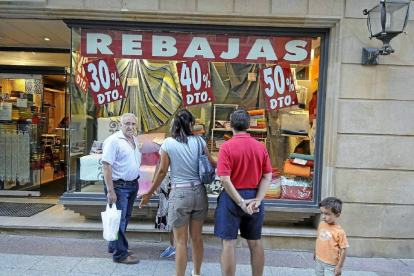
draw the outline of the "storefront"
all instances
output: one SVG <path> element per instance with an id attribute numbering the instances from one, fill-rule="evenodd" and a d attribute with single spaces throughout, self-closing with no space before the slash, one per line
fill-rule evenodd
<path id="1" fill-rule="evenodd" d="M 61 195 L 66 192 L 68 139 L 66 135 L 68 112 L 66 105 L 69 98 L 66 89 L 66 67 L 1 65 L 0 71 L 0 195 L 13 196 Z M 14 52 L 7 51 L 2 57 L 13 56 Z M 69 56 L 66 52 L 58 54 Z M 47 53 L 40 53 L 47 58 Z M 31 55 L 36 55 L 34 51 Z"/>
<path id="2" fill-rule="evenodd" d="M 220 145 L 233 136 L 229 126 L 230 113 L 239 108 L 247 109 L 251 116 L 250 135 L 267 147 L 273 168 L 272 184 L 266 197 L 266 205 L 276 207 L 308 208 L 305 217 L 309 219 L 318 212 L 317 205 L 320 198 L 324 111 L 324 90 L 326 78 L 323 73 L 326 63 L 328 38 L 326 30 L 307 30 L 283 28 L 252 28 L 174 25 L 130 24 L 115 22 L 97 25 L 92 21 L 66 21 L 72 32 L 72 49 L 70 114 L 71 118 L 68 192 L 60 200 L 70 207 L 70 201 L 87 201 L 104 200 L 102 179 L 101 144 L 108 136 L 119 130 L 120 115 L 129 112 L 138 115 L 138 136 L 143 157 L 140 175 L 140 194 L 149 189 L 159 156 L 158 151 L 163 139 L 170 136 L 169 127 L 171 120 L 180 109 L 188 108 L 196 118 L 194 132 L 204 138 L 212 156 L 217 158 Z M 212 209 L 222 188 L 218 178 L 207 187 Z"/>

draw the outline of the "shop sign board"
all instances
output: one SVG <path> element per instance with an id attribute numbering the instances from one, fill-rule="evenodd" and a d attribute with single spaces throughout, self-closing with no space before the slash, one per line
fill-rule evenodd
<path id="1" fill-rule="evenodd" d="M 79 49 L 78 53 L 77 64 L 75 78 L 75 84 L 80 88 L 86 93 L 88 92 L 88 81 L 85 75 L 85 71 L 83 65 L 87 63 L 88 63 L 88 58 L 84 57 L 82 57 L 81 52 Z"/>
<path id="2" fill-rule="evenodd" d="M 183 98 L 184 106 L 190 106 L 214 102 L 214 94 L 212 89 L 210 76 L 208 68 L 208 63 L 201 61 L 194 60 L 189 62 L 177 63 L 177 69 Z"/>
<path id="3" fill-rule="evenodd" d="M 216 35 L 198 34 L 127 31 L 105 30 L 88 30 L 86 29 L 81 31 L 81 50 L 84 57 L 101 57 L 144 59 L 190 61 L 195 59 L 199 60 L 202 59 L 211 62 L 265 63 L 310 64 L 311 38 L 305 37 L 248 36 L 236 35 Z"/>
<path id="4" fill-rule="evenodd" d="M 293 106 L 298 104 L 297 95 L 295 90 L 294 81 L 290 68 L 284 68 L 279 65 L 275 65 L 269 67 L 260 69 L 259 72 L 262 84 L 262 88 L 265 96 L 267 106 L 269 111 L 273 111 Z"/>
<path id="5" fill-rule="evenodd" d="M 120 79 L 114 59 L 110 58 L 106 58 L 104 59 L 100 59 L 87 63 L 83 65 L 85 72 L 93 97 L 96 106 L 99 106 L 123 99 L 125 95 Z"/>

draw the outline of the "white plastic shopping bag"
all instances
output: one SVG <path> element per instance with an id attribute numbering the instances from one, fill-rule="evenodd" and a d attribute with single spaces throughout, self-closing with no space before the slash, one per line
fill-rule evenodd
<path id="1" fill-rule="evenodd" d="M 117 210 L 116 205 L 117 204 L 112 204 L 112 208 L 111 208 L 108 203 L 105 212 L 101 212 L 102 221 L 103 225 L 103 238 L 108 241 L 113 241 L 118 239 L 118 235 L 122 211 L 121 210 Z"/>

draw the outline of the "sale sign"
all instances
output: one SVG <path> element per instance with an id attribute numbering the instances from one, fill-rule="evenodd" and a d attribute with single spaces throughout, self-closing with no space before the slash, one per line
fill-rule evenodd
<path id="1" fill-rule="evenodd" d="M 283 68 L 279 65 L 275 65 L 270 67 L 264 68 L 259 70 L 262 86 L 264 90 L 267 106 L 269 111 L 277 110 L 293 106 L 298 104 L 297 96 L 290 68 Z"/>
<path id="2" fill-rule="evenodd" d="M 96 106 L 107 104 L 111 102 L 117 101 L 125 98 L 125 94 L 122 86 L 120 82 L 120 78 L 117 69 L 116 65 L 113 59 L 108 58 L 94 61 L 83 65 L 88 80 L 94 100 Z"/>
<path id="3" fill-rule="evenodd" d="M 202 62 L 195 60 L 187 62 L 179 63 L 177 65 L 177 70 L 179 75 L 181 88 L 184 104 L 185 107 L 190 106 L 214 102 L 214 96 L 211 84 L 211 81 L 207 62 Z"/>
<path id="4" fill-rule="evenodd" d="M 75 77 L 75 84 L 80 88 L 86 93 L 88 92 L 88 81 L 85 75 L 85 71 L 83 65 L 86 63 L 88 63 L 88 58 L 84 57 L 81 56 L 80 47 L 79 48 L 77 62 L 76 72 Z"/>

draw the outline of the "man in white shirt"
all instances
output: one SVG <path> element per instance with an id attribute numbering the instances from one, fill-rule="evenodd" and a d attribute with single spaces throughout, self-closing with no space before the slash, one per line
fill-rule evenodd
<path id="1" fill-rule="evenodd" d="M 134 135 L 137 127 L 137 118 L 134 114 L 129 113 L 122 115 L 120 124 L 121 130 L 113 134 L 104 141 L 103 146 L 103 154 L 102 158 L 104 179 L 104 189 L 109 204 L 116 203 L 117 209 L 122 211 L 118 240 L 109 243 L 108 251 L 113 254 L 113 260 L 120 263 L 131 264 L 139 263 L 138 257 L 132 255 L 132 251 L 128 246 L 128 242 L 126 236 L 126 229 L 131 216 L 134 202 L 137 196 L 138 188 L 138 182 L 141 159 L 138 140 Z"/>

